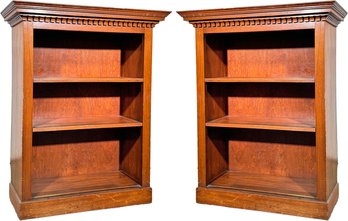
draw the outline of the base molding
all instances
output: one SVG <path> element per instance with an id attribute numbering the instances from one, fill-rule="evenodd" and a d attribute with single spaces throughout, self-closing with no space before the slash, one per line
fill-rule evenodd
<path id="1" fill-rule="evenodd" d="M 107 191 L 65 196 L 48 198 L 34 199 L 30 201 L 21 201 L 12 185 L 10 183 L 10 199 L 15 209 L 17 214 L 20 219 L 25 219 L 42 217 L 56 215 L 95 210 L 141 204 L 152 203 L 152 189 L 148 187 L 121 189 L 111 191 Z"/>
<path id="2" fill-rule="evenodd" d="M 196 191 L 196 199 L 197 203 L 214 205 L 238 208 L 285 214 L 299 216 L 314 218 L 325 219 L 329 218 L 338 199 L 338 184 L 337 184 L 326 202 L 313 199 L 308 199 L 299 197 L 295 197 L 276 195 L 265 194 L 252 192 L 222 189 L 218 188 L 198 187 Z"/>

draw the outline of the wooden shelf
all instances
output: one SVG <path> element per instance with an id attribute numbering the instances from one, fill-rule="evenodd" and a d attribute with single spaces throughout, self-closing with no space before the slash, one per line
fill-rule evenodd
<path id="1" fill-rule="evenodd" d="M 280 194 L 284 194 L 288 195 L 315 198 L 316 194 L 316 190 L 315 179 L 303 178 L 296 178 L 276 176 L 269 175 L 263 174 L 253 174 L 238 172 L 226 172 L 214 180 L 208 187 L 229 188 L 237 189 L 241 190 Z"/>
<path id="2" fill-rule="evenodd" d="M 44 119 L 38 119 L 34 121 L 33 126 L 33 132 L 43 132 L 56 131 L 73 130 L 90 129 L 113 128 L 136 127 L 141 127 L 142 123 L 138 121 L 122 116 L 92 116 L 94 117 L 72 118 L 66 118 Z"/>
<path id="3" fill-rule="evenodd" d="M 119 171 L 115 172 L 111 172 L 98 174 L 93 174 L 79 175 L 68 177 L 42 178 L 37 179 L 33 179 L 32 193 L 34 198 L 48 197 L 58 195 L 74 194 L 78 193 L 79 194 L 85 192 L 91 192 L 121 188 L 125 188 L 140 187 L 140 185 L 123 173 Z"/>
<path id="4" fill-rule="evenodd" d="M 205 78 L 205 82 L 210 83 L 210 82 L 213 83 L 314 83 L 314 78 L 267 78 L 251 78 L 245 77 L 247 78 L 227 77 L 215 77 L 213 78 Z"/>
<path id="5" fill-rule="evenodd" d="M 308 132 L 315 132 L 315 122 L 307 119 L 278 118 L 266 118 L 250 116 L 224 116 L 224 117 L 213 120 L 206 123 L 206 126 L 211 127 L 237 128 L 254 129 L 277 130 L 291 131 Z"/>
<path id="6" fill-rule="evenodd" d="M 96 77 L 90 78 L 75 78 L 77 77 L 72 78 L 64 77 L 60 78 L 54 77 L 55 78 L 49 77 L 41 77 L 37 78 L 34 78 L 34 83 L 130 83 L 143 82 L 143 78 L 131 78 L 127 77 L 107 78 L 103 77 L 99 78 L 94 78 Z"/>

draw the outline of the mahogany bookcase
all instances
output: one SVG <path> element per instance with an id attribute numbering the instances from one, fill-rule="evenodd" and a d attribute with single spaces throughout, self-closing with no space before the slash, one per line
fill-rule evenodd
<path id="1" fill-rule="evenodd" d="M 14 1 L 5 8 L 2 14 L 12 27 L 13 85 L 10 199 L 18 215 L 21 219 L 147 203 L 152 202 L 152 192 L 150 186 L 150 108 L 152 48 L 152 29 L 158 22 L 163 20 L 170 13 L 165 11 L 138 10 L 51 4 Z"/>
<path id="2" fill-rule="evenodd" d="M 198 107 L 198 186 L 196 195 L 198 203 L 210 204 L 328 219 L 338 199 L 336 121 L 336 63 L 336 28 L 346 15 L 346 11 L 334 0 L 313 3 L 297 4 L 177 12 L 194 26 L 196 31 L 196 52 Z"/>

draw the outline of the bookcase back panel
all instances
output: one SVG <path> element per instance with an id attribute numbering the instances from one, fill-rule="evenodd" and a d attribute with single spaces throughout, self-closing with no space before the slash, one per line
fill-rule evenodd
<path id="1" fill-rule="evenodd" d="M 237 84 L 231 85 L 228 89 L 228 115 L 233 116 L 254 116 L 270 118 L 278 117 L 291 118 L 301 118 L 314 122 L 315 117 L 314 102 L 314 84 L 270 84 L 253 83 L 249 84 Z"/>
<path id="2" fill-rule="evenodd" d="M 122 85 L 97 83 L 60 83 L 53 86 L 50 84 L 36 84 L 34 88 L 34 106 L 33 110 L 34 120 L 39 119 L 51 118 L 74 117 L 105 116 L 117 116 L 123 113 L 129 117 L 140 120 L 142 119 L 142 85 L 138 84 L 132 84 L 131 86 L 123 83 Z"/>
<path id="3" fill-rule="evenodd" d="M 209 78 L 214 77 L 259 78 L 266 78 L 271 77 L 278 78 L 282 77 L 307 78 L 313 78 L 315 70 L 314 57 L 314 30 L 308 30 L 285 31 L 271 32 L 260 32 L 244 33 L 222 34 L 205 34 L 205 77 Z"/>
<path id="4" fill-rule="evenodd" d="M 234 171 L 253 174 L 260 174 L 280 176 L 304 178 L 316 178 L 316 162 L 315 139 L 315 133 L 299 132 L 277 131 L 239 129 L 241 130 L 233 130 L 229 136 L 228 147 L 229 145 L 229 170 Z"/>
<path id="5" fill-rule="evenodd" d="M 266 49 L 229 49 L 227 52 L 228 59 L 227 76 L 230 77 L 270 77 L 313 77 L 314 73 L 314 47 L 310 48 L 288 48 Z M 298 62 L 299 59 L 303 62 Z"/>
<path id="6" fill-rule="evenodd" d="M 120 77 L 120 58 L 121 54 L 119 49 L 93 49 L 85 48 L 81 49 L 77 48 L 34 48 L 34 68 L 35 77 L 86 77 Z M 64 60 L 64 64 L 60 63 Z"/>
<path id="7" fill-rule="evenodd" d="M 231 116 L 256 116 L 259 118 L 291 118 L 306 119 L 306 121 L 315 123 L 314 100 L 314 84 L 310 83 L 301 84 L 281 83 L 235 83 L 231 84 L 215 83 L 209 83 L 206 87 L 206 120 L 211 120 L 228 115 Z"/>
<path id="8" fill-rule="evenodd" d="M 83 130 L 79 131 L 54 132 L 36 133 L 33 134 L 33 140 L 32 177 L 36 178 L 59 177 L 110 172 L 119 170 L 119 153 L 120 143 L 119 138 L 114 130 Z"/>
<path id="9" fill-rule="evenodd" d="M 64 77 L 77 78 L 93 78 L 102 77 L 106 78 L 117 77 L 143 77 L 144 54 L 143 41 L 143 34 L 132 34 L 85 32 L 66 31 L 34 30 L 34 77 L 39 78 L 47 77 L 54 78 Z"/>
<path id="10" fill-rule="evenodd" d="M 65 84 L 57 84 L 55 88 L 51 85 L 45 84 L 37 84 L 34 89 L 34 107 L 33 111 L 34 115 L 34 119 L 39 118 L 48 118 L 71 117 L 98 116 L 111 116 L 120 114 L 120 99 L 121 93 L 119 89 L 109 84 Z"/>

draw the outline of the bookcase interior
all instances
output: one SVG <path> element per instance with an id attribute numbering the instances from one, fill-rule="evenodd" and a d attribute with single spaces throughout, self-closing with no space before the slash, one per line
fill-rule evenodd
<path id="1" fill-rule="evenodd" d="M 33 96 L 33 142 L 32 165 L 32 197 L 37 198 L 100 191 L 122 188 L 129 188 L 140 187 L 142 182 L 142 140 L 144 51 L 142 34 L 107 33 L 41 30 L 34 30 L 34 63 Z"/>
<path id="2" fill-rule="evenodd" d="M 306 81 L 314 82 L 314 30 L 311 29 L 307 30 L 285 31 L 254 32 L 246 33 L 205 34 L 205 77 L 209 79 L 212 78 L 228 78 L 237 79 L 242 78 L 246 80 L 259 79 L 277 80 L 286 79 L 290 81 Z"/>
<path id="3" fill-rule="evenodd" d="M 53 84 L 39 83 L 34 84 L 33 115 L 33 122 L 34 132 L 57 130 L 82 129 L 87 129 L 111 127 L 118 127 L 141 126 L 142 119 L 143 115 L 142 110 L 143 95 L 142 90 L 142 84 L 138 83 L 57 83 Z"/>
<path id="4" fill-rule="evenodd" d="M 315 198 L 316 194 L 315 88 L 314 81 L 314 30 L 294 30 L 289 31 L 276 31 L 262 32 L 205 34 L 205 103 L 206 135 L 207 179 L 208 187 L 227 188 L 287 195 Z"/>
<path id="5" fill-rule="evenodd" d="M 207 181 L 210 187 L 228 188 L 288 195 L 292 195 L 304 197 L 315 198 L 316 194 L 316 168 L 315 133 L 286 131 L 227 128 L 207 128 Z"/>
<path id="6" fill-rule="evenodd" d="M 144 53 L 143 34 L 102 33 L 90 32 L 62 31 L 44 30 L 39 29 L 34 31 L 34 80 L 38 81 L 53 78 L 81 78 L 104 78 L 108 79 L 121 78 L 143 78 Z M 64 59 L 64 63 L 60 62 Z"/>
<path id="7" fill-rule="evenodd" d="M 32 183 L 32 191 L 33 197 L 45 197 L 50 196 L 112 189 L 119 188 L 139 187 L 141 183 L 141 128 L 128 128 L 126 129 L 104 129 L 82 130 L 62 131 L 35 133 L 33 134 Z"/>

